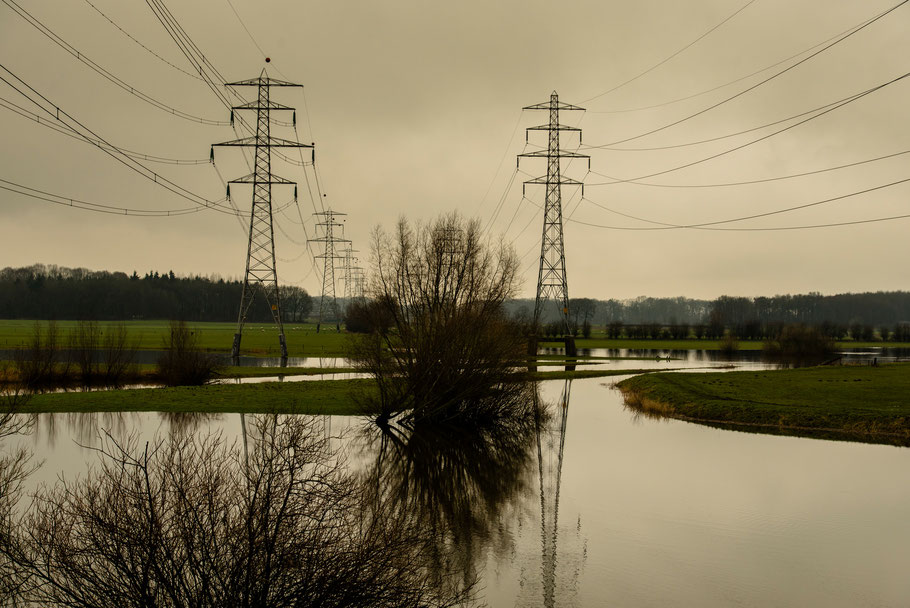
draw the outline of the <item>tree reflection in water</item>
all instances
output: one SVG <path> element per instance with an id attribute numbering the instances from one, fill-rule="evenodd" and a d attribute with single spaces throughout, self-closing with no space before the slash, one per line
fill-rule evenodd
<path id="1" fill-rule="evenodd" d="M 456 574 L 464 591 L 477 583 L 478 565 L 482 565 L 486 550 L 491 550 L 500 558 L 513 551 L 513 539 L 510 527 L 534 489 L 534 462 L 537 428 L 547 415 L 538 405 L 536 384 L 516 385 L 508 398 L 512 403 L 503 409 L 511 414 L 487 425 L 463 427 L 420 423 L 406 428 L 395 425 L 370 427 L 376 431 L 369 439 L 378 445 L 375 461 L 365 473 L 365 484 L 372 487 L 377 510 L 394 518 L 406 515 L 434 538 L 433 559 L 439 583 Z"/>

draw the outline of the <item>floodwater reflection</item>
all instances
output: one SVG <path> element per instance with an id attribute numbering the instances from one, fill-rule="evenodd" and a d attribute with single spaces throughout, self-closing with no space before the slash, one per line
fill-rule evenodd
<path id="1" fill-rule="evenodd" d="M 441 576 L 454 572 L 460 572 L 462 585 L 468 589 L 476 584 L 478 566 L 487 550 L 502 558 L 511 551 L 513 541 L 510 526 L 533 491 L 533 470 L 538 425 L 535 421 L 545 414 L 538 412 L 534 415 L 517 416 L 480 427 L 424 424 L 405 427 L 396 425 L 370 426 L 365 435 L 368 446 L 374 450 L 375 457 L 363 473 L 364 484 L 371 488 L 380 510 L 385 513 L 406 514 L 431 533 L 435 543 L 431 550 L 436 567 Z M 536 405 L 536 400 L 529 395 L 529 405 Z"/>

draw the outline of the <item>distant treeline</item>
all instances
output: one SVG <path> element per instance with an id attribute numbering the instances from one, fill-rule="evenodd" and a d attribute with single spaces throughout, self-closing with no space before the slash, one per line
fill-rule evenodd
<path id="1" fill-rule="evenodd" d="M 612 324 L 614 333 L 622 326 L 622 334 L 651 335 L 660 328 L 676 328 L 673 333 L 683 332 L 685 326 L 707 338 L 727 330 L 742 338 L 762 338 L 775 333 L 781 324 L 798 323 L 823 327 L 833 337 L 884 335 L 884 327 L 890 332 L 910 323 L 910 292 L 875 292 L 827 296 L 816 293 L 753 298 L 722 296 L 712 301 L 683 298 L 657 298 L 643 297 L 627 300 L 597 300 L 586 298 L 570 299 L 569 304 L 570 323 L 580 328 L 586 323 L 607 327 Z M 533 314 L 534 299 L 510 301 L 509 308 L 512 315 L 529 318 Z M 556 322 L 560 311 L 551 301 L 545 306 L 541 321 L 545 324 Z"/>
<path id="2" fill-rule="evenodd" d="M 212 277 L 178 277 L 172 271 L 167 273 L 149 272 L 142 276 L 134 272 L 130 275 L 120 272 L 94 271 L 81 268 L 67 268 L 42 264 L 21 268 L 5 268 L 0 271 L 0 318 L 15 319 L 98 320 L 179 319 L 190 321 L 236 321 L 243 287 L 241 281 Z M 283 319 L 291 323 L 307 319 L 312 307 L 312 299 L 305 290 L 292 286 L 281 286 L 280 292 Z M 261 294 L 248 312 L 248 321 L 271 321 L 271 314 Z"/>

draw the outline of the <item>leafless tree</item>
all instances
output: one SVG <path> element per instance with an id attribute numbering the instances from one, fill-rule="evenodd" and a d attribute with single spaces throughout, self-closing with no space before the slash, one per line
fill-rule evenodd
<path id="1" fill-rule="evenodd" d="M 197 346 L 197 335 L 182 321 L 171 321 L 168 337 L 163 343 L 163 351 L 158 361 L 158 377 L 167 386 L 192 385 L 203 385 L 214 377 L 221 366 L 216 355 L 199 350 Z"/>
<path id="2" fill-rule="evenodd" d="M 60 480 L 56 487 L 39 492 L 28 517 L 15 531 L 18 539 L 12 555 L 18 569 L 30 578 L 21 598 L 24 605 L 128 608 L 135 606 L 374 606 L 383 607 L 452 606 L 465 599 L 463 594 L 444 594 L 427 575 L 425 534 L 408 519 L 384 517 L 371 509 L 358 483 L 344 473 L 344 461 L 323 436 L 319 422 L 301 417 L 260 416 L 254 421 L 250 451 L 245 453 L 218 435 L 174 434 L 168 439 L 140 445 L 135 439 L 119 442 L 108 435 L 101 446 L 101 466 L 79 481 Z"/>
<path id="3" fill-rule="evenodd" d="M 518 263 L 512 248 L 506 244 L 485 245 L 478 220 L 466 220 L 454 213 L 440 217 L 430 224 L 411 224 L 402 217 L 391 236 L 377 227 L 373 237 L 369 312 L 375 316 L 371 334 L 360 340 L 356 355 L 362 367 L 378 380 L 380 418 L 385 418 L 407 407 L 409 417 L 442 419 L 495 416 L 496 407 L 488 407 L 499 400 L 508 376 L 525 351 L 525 336 L 506 316 L 502 304 L 515 293 L 518 283 Z"/>
<path id="4" fill-rule="evenodd" d="M 0 454 L 0 606 L 12 606 L 20 594 L 26 579 L 9 557 L 13 542 L 13 524 L 22 495 L 24 481 L 33 470 L 29 452 L 25 447 L 9 445 L 13 436 L 26 433 L 31 425 L 30 419 L 19 413 L 19 408 L 27 402 L 31 394 L 17 382 L 7 382 L 0 392 L 0 443 L 4 449 Z M 8 370 L 5 363 L 0 371 L 5 378 Z"/>

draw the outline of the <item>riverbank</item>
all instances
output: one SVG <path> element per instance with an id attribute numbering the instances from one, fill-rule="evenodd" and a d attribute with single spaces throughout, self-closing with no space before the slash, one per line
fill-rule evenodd
<path id="1" fill-rule="evenodd" d="M 190 387 L 164 387 L 121 390 L 75 391 L 32 395 L 25 404 L 16 410 L 21 413 L 160 411 L 178 413 L 283 413 L 318 415 L 360 415 L 365 413 L 359 404 L 374 394 L 375 384 L 372 379 L 350 379 L 346 380 L 318 380 L 302 382 L 267 382 L 244 384 L 214 384 Z M 521 372 L 517 375 L 519 380 L 546 380 L 591 378 L 644 373 L 651 370 L 637 369 L 630 370 L 599 369 L 587 370 Z"/>
<path id="2" fill-rule="evenodd" d="M 810 435 L 821 433 L 864 441 L 910 445 L 910 363 L 875 366 L 821 367 L 755 372 L 750 371 L 695 374 L 658 373 L 633 377 L 618 383 L 627 406 L 644 414 L 710 424 L 734 425 Z"/>
<path id="3" fill-rule="evenodd" d="M 613 339 L 592 337 L 588 339 L 582 338 L 576 338 L 576 348 L 580 350 L 597 348 L 610 349 L 653 350 L 696 350 L 719 351 L 724 350 L 722 341 L 709 339 L 683 339 L 677 340 L 655 339 L 631 339 L 621 338 Z M 882 341 L 864 342 L 847 340 L 835 342 L 836 350 L 846 350 L 860 348 L 910 348 L 910 343 L 902 342 L 888 342 Z M 760 340 L 739 340 L 736 350 L 741 351 L 761 351 L 765 342 Z M 563 348 L 564 342 L 542 339 L 537 346 L 541 348 Z"/>

